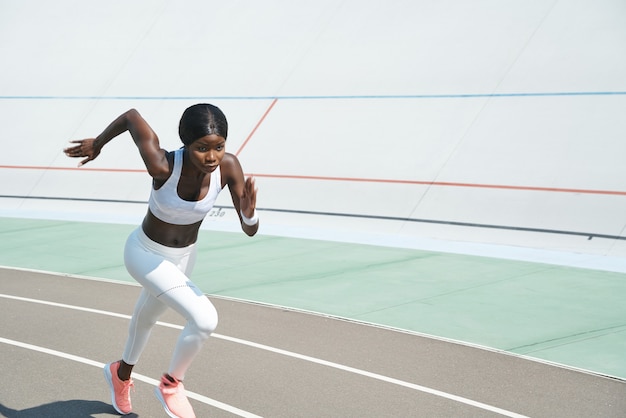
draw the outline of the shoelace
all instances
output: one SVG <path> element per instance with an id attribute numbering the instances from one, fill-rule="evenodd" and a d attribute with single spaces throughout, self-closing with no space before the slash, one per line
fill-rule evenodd
<path id="1" fill-rule="evenodd" d="M 132 389 L 134 393 L 135 389 L 134 382 L 132 379 L 129 379 L 129 381 L 121 381 L 124 382 L 122 394 L 123 393 L 124 396 L 128 396 L 130 394 L 130 390 Z"/>

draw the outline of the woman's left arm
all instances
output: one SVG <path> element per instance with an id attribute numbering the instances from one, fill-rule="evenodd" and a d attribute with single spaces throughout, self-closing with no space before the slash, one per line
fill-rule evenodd
<path id="1" fill-rule="evenodd" d="M 242 230 L 249 236 L 253 236 L 257 233 L 259 225 L 258 216 L 256 212 L 256 201 L 257 189 L 255 183 L 255 179 L 252 177 L 245 179 L 241 166 L 236 156 L 230 153 L 226 153 L 220 165 L 222 176 L 224 176 L 230 192 L 233 203 L 241 224 Z"/>

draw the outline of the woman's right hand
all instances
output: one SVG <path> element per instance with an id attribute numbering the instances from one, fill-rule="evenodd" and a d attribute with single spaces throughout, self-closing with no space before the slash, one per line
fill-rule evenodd
<path id="1" fill-rule="evenodd" d="M 81 158 L 85 157 L 78 165 L 79 167 L 96 158 L 100 153 L 101 147 L 97 146 L 95 138 L 90 138 L 86 139 L 69 141 L 72 143 L 77 145 L 70 146 L 64 149 L 64 153 L 69 157 L 76 158 Z"/>

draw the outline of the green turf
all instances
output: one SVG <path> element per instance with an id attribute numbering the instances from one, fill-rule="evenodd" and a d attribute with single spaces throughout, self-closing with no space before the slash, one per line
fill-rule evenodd
<path id="1" fill-rule="evenodd" d="M 626 304 L 622 301 L 626 291 L 626 274 L 483 257 L 374 246 L 259 235 L 251 239 L 242 233 L 203 231 L 198 242 L 198 261 L 192 279 L 207 293 L 302 309 L 435 335 L 526 355 L 626 379 Z M 127 281 L 132 281 L 124 269 L 122 257 L 124 242 L 135 226 L 123 225 L 0 218 L 0 265 Z"/>

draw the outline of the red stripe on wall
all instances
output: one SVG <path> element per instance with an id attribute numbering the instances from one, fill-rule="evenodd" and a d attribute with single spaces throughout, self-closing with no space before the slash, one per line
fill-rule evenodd
<path id="1" fill-rule="evenodd" d="M 246 139 L 240 147 L 236 152 L 235 155 L 238 156 L 244 148 L 255 133 L 259 127 L 265 119 L 276 103 L 278 99 L 274 99 L 268 108 L 257 123 Z"/>
<path id="2" fill-rule="evenodd" d="M 364 178 L 312 176 L 293 175 L 246 173 L 245 176 L 253 176 L 261 178 L 328 181 L 351 182 L 380 183 L 396 184 L 419 185 L 442 187 L 476 188 L 493 189 L 531 191 L 587 194 L 626 196 L 626 191 L 597 190 L 593 189 L 559 188 L 489 184 L 450 182 L 423 181 L 413 180 Z M 0 169 L 52 170 L 65 171 L 74 171 L 78 170 L 82 171 L 105 172 L 136 173 L 146 173 L 146 169 L 121 169 L 107 168 L 61 167 L 26 166 L 0 165 Z"/>

